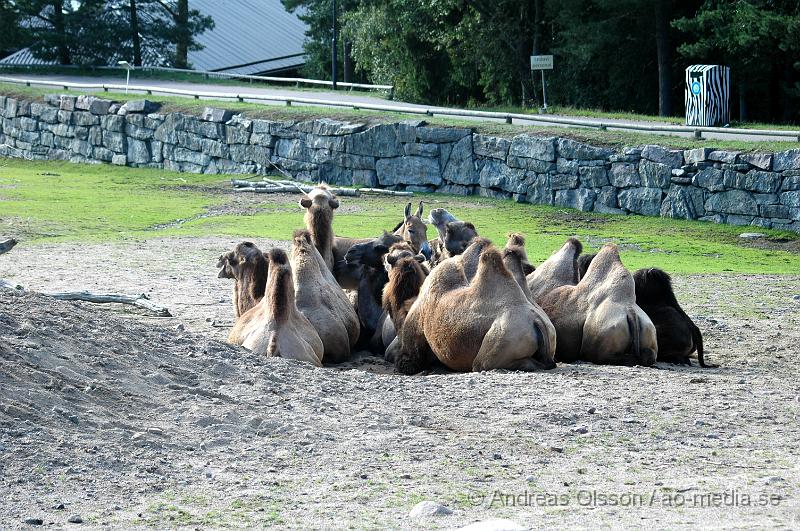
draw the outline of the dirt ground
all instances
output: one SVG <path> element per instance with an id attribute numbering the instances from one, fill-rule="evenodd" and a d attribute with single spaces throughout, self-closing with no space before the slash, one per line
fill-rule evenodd
<path id="1" fill-rule="evenodd" d="M 509 519 L 523 528 L 633 527 L 638 528 L 800 528 L 800 367 L 800 278 L 734 275 L 681 276 L 674 279 L 678 298 L 704 332 L 708 361 L 722 365 L 716 370 L 658 364 L 656 368 L 566 365 L 541 373 L 438 374 L 410 377 L 396 375 L 383 361 L 362 354 L 345 366 L 317 369 L 298 362 L 261 358 L 223 343 L 232 320 L 230 281 L 216 278 L 215 258 L 238 241 L 224 238 L 178 238 L 105 244 L 66 243 L 18 247 L 0 258 L 0 277 L 34 290 L 145 293 L 172 312 L 173 318 L 155 318 L 134 307 L 65 302 L 0 288 L 0 529 L 31 528 L 25 521 L 39 519 L 48 527 L 200 528 L 273 526 L 281 528 L 455 528 L 490 519 Z M 448 508 L 449 515 L 410 516 L 413 506 L 426 499 Z M 255 241 L 263 249 L 276 242 Z"/>

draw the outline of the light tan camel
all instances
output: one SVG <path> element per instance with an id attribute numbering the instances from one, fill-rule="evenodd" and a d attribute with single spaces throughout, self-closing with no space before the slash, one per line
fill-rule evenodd
<path id="1" fill-rule="evenodd" d="M 243 242 L 236 245 L 233 251 L 229 251 L 219 257 L 217 267 L 220 268 L 217 278 L 231 278 L 235 280 L 232 297 L 235 318 L 240 317 L 259 302 L 265 293 L 268 271 L 268 262 L 266 256 L 251 242 Z"/>
<path id="2" fill-rule="evenodd" d="M 305 230 L 299 230 L 294 232 L 291 262 L 295 283 L 295 298 L 297 307 L 308 319 L 314 327 L 323 343 L 325 361 L 331 363 L 340 363 L 348 360 L 359 336 L 359 320 L 354 308 L 328 269 L 322 257 L 314 245 L 310 233 Z"/>
<path id="3" fill-rule="evenodd" d="M 538 302 L 540 297 L 558 287 L 565 285 L 574 285 L 578 283 L 577 258 L 582 251 L 582 244 L 576 238 L 570 238 L 562 247 L 526 277 L 528 286 L 534 300 Z"/>
<path id="4" fill-rule="evenodd" d="M 531 370 L 555 368 L 554 357 L 556 342 L 555 329 L 541 309 L 529 301 L 503 262 L 501 253 L 495 247 L 487 247 L 480 256 L 477 274 L 469 283 L 456 260 L 446 260 L 433 270 L 424 283 L 402 326 L 397 339 L 390 345 L 388 355 L 394 356 L 395 366 L 401 373 L 413 374 L 427 368 L 436 358 L 451 369 L 458 371 L 478 371 L 494 369 Z"/>
<path id="5" fill-rule="evenodd" d="M 556 277 L 562 275 L 562 280 L 555 279 L 554 283 L 562 282 L 561 286 L 536 296 L 536 300 L 546 312 L 556 328 L 558 336 L 556 360 L 568 362 L 583 360 L 603 364 L 636 365 L 650 366 L 655 363 L 658 351 L 656 329 L 646 313 L 635 303 L 636 299 L 634 280 L 631 274 L 622 264 L 616 245 L 606 244 L 591 263 L 585 275 L 576 286 L 571 284 L 572 277 L 566 274 L 573 266 L 575 261 L 571 251 L 565 252 L 566 247 L 576 248 L 569 241 L 557 254 L 563 262 L 559 268 L 553 261 L 548 268 Z M 553 285 L 548 279 L 539 276 L 539 285 Z M 543 270 L 544 264 L 536 272 Z"/>
<path id="6" fill-rule="evenodd" d="M 324 351 L 323 344 L 317 332 L 306 317 L 297 308 L 295 301 L 295 293 L 291 267 L 285 251 L 276 248 L 269 251 L 269 271 L 265 295 L 260 303 L 241 316 L 237 321 L 229 335 L 228 342 L 241 345 L 257 354 L 273 357 L 279 357 L 309 362 L 317 366 L 322 366 Z"/>

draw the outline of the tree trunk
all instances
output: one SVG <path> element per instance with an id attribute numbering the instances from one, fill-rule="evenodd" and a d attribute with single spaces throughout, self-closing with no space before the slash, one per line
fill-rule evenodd
<path id="1" fill-rule="evenodd" d="M 521 94 L 521 106 L 525 107 L 529 105 L 530 95 L 532 92 L 532 87 L 530 65 L 530 56 L 532 43 L 528 32 L 529 12 L 527 2 L 522 2 L 520 5 L 518 23 L 519 30 L 517 35 L 516 50 L 518 69 L 520 78 Z"/>
<path id="2" fill-rule="evenodd" d="M 139 24 L 136 0 L 130 0 L 131 39 L 132 39 L 134 57 L 133 62 L 134 66 L 142 66 L 141 48 L 141 44 L 139 32 Z"/>
<path id="3" fill-rule="evenodd" d="M 738 96 L 739 104 L 739 122 L 747 122 L 749 118 L 748 114 L 746 97 L 747 89 L 746 81 L 743 79 L 741 79 L 738 84 L 739 98 Z"/>
<path id="4" fill-rule="evenodd" d="M 542 45 L 543 37 L 542 33 L 543 19 L 543 0 L 534 0 L 533 3 L 534 17 L 533 38 L 531 55 L 540 55 L 542 52 Z M 532 71 L 530 74 L 531 84 L 531 103 L 538 108 L 540 106 L 538 98 L 539 91 L 537 89 L 537 83 Z"/>
<path id="5" fill-rule="evenodd" d="M 67 38 L 63 11 L 62 0 L 57 0 L 52 3 L 54 8 L 53 21 L 54 31 L 58 36 L 58 50 L 59 64 L 64 65 L 70 65 L 71 63 L 70 51 L 67 45 Z"/>
<path id="6" fill-rule="evenodd" d="M 344 65 L 344 81 L 352 83 L 355 79 L 354 64 L 352 57 L 352 42 L 348 41 L 345 41 L 344 46 L 344 59 L 343 57 Z"/>
<path id="7" fill-rule="evenodd" d="M 188 68 L 188 51 L 190 36 L 188 25 L 189 19 L 189 11 L 188 0 L 178 0 L 177 5 L 177 13 L 175 19 L 177 43 L 176 44 L 176 51 L 175 68 Z"/>
<path id="8" fill-rule="evenodd" d="M 671 73 L 671 51 L 669 37 L 669 22 L 671 11 L 671 0 L 656 0 L 655 5 L 655 25 L 659 86 L 659 116 L 670 116 L 672 112 L 671 90 L 672 86 Z"/>

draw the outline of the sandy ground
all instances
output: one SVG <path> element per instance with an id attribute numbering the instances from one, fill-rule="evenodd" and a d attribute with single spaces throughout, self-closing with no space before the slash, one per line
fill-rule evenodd
<path id="1" fill-rule="evenodd" d="M 0 528 L 30 528 L 25 519 L 41 519 L 47 527 L 203 528 L 273 526 L 283 528 L 454 528 L 493 518 L 507 518 L 526 528 L 594 528 L 601 526 L 648 528 L 800 528 L 800 370 L 797 365 L 800 336 L 800 277 L 725 275 L 676 277 L 678 298 L 704 332 L 709 362 L 722 364 L 717 370 L 663 365 L 653 368 L 564 365 L 543 373 L 438 374 L 410 377 L 396 375 L 381 361 L 364 355 L 344 367 L 317 369 L 295 362 L 259 358 L 223 342 L 232 319 L 229 281 L 216 279 L 215 258 L 237 241 L 223 238 L 191 238 L 105 244 L 21 245 L 0 258 L 0 276 L 35 290 L 145 293 L 172 311 L 174 318 L 153 318 L 137 308 L 64 302 L 0 288 Z M 410 517 L 411 508 L 426 499 L 450 509 L 450 515 Z M 263 249 L 275 242 L 255 241 Z M 82 525 L 67 522 L 79 515 Z"/>

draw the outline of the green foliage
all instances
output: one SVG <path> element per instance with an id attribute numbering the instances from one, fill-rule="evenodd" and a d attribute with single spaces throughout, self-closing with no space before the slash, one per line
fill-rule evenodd
<path id="1" fill-rule="evenodd" d="M 267 196 L 246 215 L 225 214 L 225 205 L 233 200 L 212 187 L 227 187 L 227 181 L 217 176 L 179 174 L 162 170 L 121 168 L 112 166 L 6 160 L 0 162 L 0 196 L 6 230 L 29 243 L 62 240 L 112 240 L 122 238 L 222 235 L 244 238 L 288 239 L 294 229 L 303 226 L 303 215 L 295 196 Z M 422 194 L 428 209 L 443 206 L 460 218 L 473 221 L 481 234 L 501 245 L 510 229 L 527 234 L 527 250 L 533 263 L 542 262 L 570 236 L 578 236 L 590 252 L 609 240 L 620 244 L 624 263 L 630 268 L 661 267 L 672 273 L 697 273 L 731 271 L 745 273 L 796 273 L 800 268 L 796 234 L 764 230 L 771 238 L 784 239 L 793 252 L 748 247 L 737 237 L 743 228 L 700 222 L 690 222 L 652 217 L 600 215 L 559 208 L 474 197 L 469 198 Z M 397 224 L 405 202 L 397 197 L 344 198 L 347 213 L 338 213 L 333 224 L 338 234 L 367 238 Z"/>
<path id="2" fill-rule="evenodd" d="M 20 24 L 21 14 L 17 11 L 14 0 L 0 0 L 0 58 L 4 57 L 8 54 L 28 44 L 28 39 Z"/>

